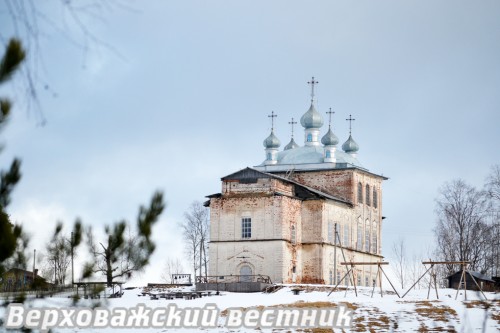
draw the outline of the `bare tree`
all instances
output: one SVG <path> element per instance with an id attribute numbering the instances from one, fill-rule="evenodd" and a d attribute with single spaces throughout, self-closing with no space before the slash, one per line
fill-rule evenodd
<path id="1" fill-rule="evenodd" d="M 500 204 L 500 165 L 494 165 L 491 169 L 490 174 L 487 176 L 486 181 L 485 187 L 488 195 L 497 205 Z"/>
<path id="2" fill-rule="evenodd" d="M 54 283 L 57 285 L 65 285 L 69 267 L 72 263 L 75 254 L 75 250 L 81 242 L 82 236 L 82 225 L 81 221 L 77 219 L 72 232 L 70 236 L 63 234 L 63 224 L 59 221 L 56 226 L 55 231 L 51 239 L 46 245 L 46 254 L 44 257 L 46 262 L 46 266 L 51 267 L 51 269 L 54 274 Z M 74 275 L 73 270 L 72 273 Z"/>
<path id="3" fill-rule="evenodd" d="M 463 180 L 459 179 L 443 185 L 440 190 L 436 208 L 438 219 L 435 231 L 436 239 L 437 237 L 438 254 L 441 260 L 452 261 L 470 261 L 470 270 L 478 270 L 484 273 L 487 269 L 486 262 L 486 255 L 487 246 L 491 240 L 490 237 L 490 228 L 485 219 L 488 205 L 487 198 L 483 191 L 479 191 L 474 187 L 466 184 Z M 458 270 L 459 266 L 455 265 L 449 265 L 446 269 L 446 274 L 451 274 Z"/>
<path id="4" fill-rule="evenodd" d="M 185 242 L 186 251 L 192 264 L 196 282 L 196 276 L 202 276 L 204 271 L 205 277 L 207 274 L 208 257 L 207 253 L 209 237 L 209 222 L 208 209 L 202 205 L 203 204 L 195 200 L 191 205 L 188 211 L 184 215 L 184 221 L 181 226 L 183 230 L 183 234 Z"/>
<path id="5" fill-rule="evenodd" d="M 417 282 L 417 281 L 422 275 L 426 269 L 422 262 L 426 258 L 422 255 L 418 255 L 414 253 L 411 257 L 407 262 L 408 271 L 407 279 L 407 283 L 412 285 Z M 429 275 L 422 277 L 415 286 L 415 289 L 427 288 L 429 281 Z"/>
<path id="6" fill-rule="evenodd" d="M 393 260 L 395 268 L 394 272 L 398 281 L 400 284 L 402 289 L 404 289 L 407 281 L 406 276 L 407 278 L 408 272 L 408 263 L 406 251 L 405 243 L 403 238 L 399 238 L 396 242 L 393 243 Z"/>
<path id="7" fill-rule="evenodd" d="M 172 275 L 175 274 L 179 274 L 183 273 L 184 268 L 183 267 L 182 262 L 177 258 L 174 259 L 169 257 L 165 262 L 164 268 L 161 277 L 162 280 L 167 283 L 174 283 L 174 281 L 172 281 Z"/>
<path id="8" fill-rule="evenodd" d="M 150 238 L 153 226 L 157 221 L 164 208 L 163 195 L 161 192 L 156 192 L 151 200 L 149 207 L 140 206 L 136 225 L 137 229 L 135 235 L 130 232 L 126 235 L 127 227 L 127 223 L 123 221 L 117 223 L 112 226 L 105 226 L 106 240 L 98 243 L 95 241 L 91 228 L 87 230 L 88 243 L 95 261 L 87 265 L 84 269 L 84 277 L 90 269 L 95 273 L 99 272 L 104 275 L 109 286 L 111 286 L 113 281 L 117 278 L 122 277 L 130 278 L 133 273 L 140 271 L 149 263 L 149 258 L 155 249 L 155 245 Z"/>
<path id="9" fill-rule="evenodd" d="M 489 223 L 491 227 L 491 241 L 489 245 L 489 257 L 490 273 L 494 276 L 500 276 L 500 165 L 494 165 L 486 179 L 485 188 L 490 204 L 489 208 L 488 217 Z"/>

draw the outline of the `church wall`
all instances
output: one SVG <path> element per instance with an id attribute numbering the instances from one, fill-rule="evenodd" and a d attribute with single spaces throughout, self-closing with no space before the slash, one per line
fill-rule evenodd
<path id="1" fill-rule="evenodd" d="M 322 238 L 324 200 L 307 200 L 302 202 L 301 218 L 302 220 L 302 237 L 301 239 L 302 243 L 307 243 L 316 242 Z"/>
<path id="2" fill-rule="evenodd" d="M 253 193 L 266 193 L 270 194 L 275 192 L 279 192 L 289 196 L 293 195 L 293 186 L 284 183 L 275 179 L 267 178 L 258 178 L 255 182 L 247 183 L 242 183 L 238 181 L 224 181 L 222 184 L 222 195 L 233 195 L 244 194 L 242 195 Z"/>
<path id="3" fill-rule="evenodd" d="M 365 223 L 362 223 L 361 236 L 362 246 L 360 251 L 356 251 L 357 231 L 357 223 L 359 218 L 363 219 L 369 212 L 362 206 L 352 208 L 348 205 L 329 200 L 304 201 L 302 214 L 303 232 L 307 237 L 302 238 L 304 243 L 301 247 L 302 267 L 300 279 L 303 283 L 328 283 L 336 281 L 335 274 L 340 273 L 344 268 L 340 263 L 344 261 L 340 245 L 344 245 L 345 261 L 367 261 L 372 262 L 380 260 L 380 256 L 376 256 L 375 250 L 370 247 L 370 252 L 365 252 Z M 372 281 L 376 270 L 376 266 L 361 266 L 357 269 L 362 280 L 362 285 L 365 285 L 365 279 Z M 337 270 L 335 270 L 335 243 L 337 243 Z M 338 238 L 335 242 L 335 223 L 337 223 Z M 343 243 L 347 239 L 347 245 Z M 347 232 L 347 237 L 343 234 Z M 370 234 L 370 243 L 372 239 Z"/>
<path id="4" fill-rule="evenodd" d="M 334 280 L 332 274 L 338 273 L 336 277 L 342 276 L 346 268 L 339 264 L 344 261 L 339 247 L 337 251 L 337 270 L 334 269 L 334 226 L 336 222 L 346 261 L 379 261 L 381 224 L 382 204 L 381 179 L 362 172 L 343 170 L 349 176 L 336 178 L 338 182 L 350 180 L 353 206 L 332 200 L 322 199 L 303 201 L 292 196 L 294 186 L 278 179 L 267 178 L 257 179 L 253 182 L 223 181 L 223 196 L 219 198 L 212 198 L 210 204 L 211 226 L 210 267 L 210 275 L 239 275 L 242 265 L 250 266 L 253 274 L 269 275 L 273 282 L 294 283 L 329 283 Z M 357 192 L 357 182 L 362 182 L 364 197 L 366 184 L 378 191 L 378 207 L 367 205 L 363 197 L 363 203 L 358 203 Z M 370 286 L 376 271 L 376 266 L 360 266 L 355 269 L 361 280 L 361 285 L 365 285 L 368 278 Z M 252 226 L 252 234 L 250 239 L 242 239 L 241 221 L 243 217 L 251 218 Z M 308 180 L 320 182 L 328 178 L 317 175 Z M 376 246 L 373 242 L 373 232 L 377 233 Z M 308 186 L 320 188 L 309 182 Z M 370 236 L 366 239 L 367 231 Z M 292 235 L 295 234 L 295 243 Z M 370 246 L 366 247 L 367 241 Z"/>
<path id="5" fill-rule="evenodd" d="M 335 247 L 331 245 L 325 245 L 323 249 L 324 251 L 324 256 L 325 260 L 323 261 L 324 281 L 327 284 L 336 284 L 343 278 L 350 266 L 341 265 L 342 262 L 376 262 L 381 261 L 381 257 L 372 254 L 355 251 L 347 249 L 342 249 L 338 247 L 336 251 L 336 264 L 337 270 L 335 270 Z M 361 265 L 355 267 L 353 274 L 356 280 L 356 285 L 372 287 L 373 285 L 373 281 L 376 277 L 377 269 L 377 265 Z M 345 286 L 347 282 L 346 279 L 340 284 Z M 348 285 L 352 285 L 352 281 L 350 281 Z"/>
<path id="6" fill-rule="evenodd" d="M 262 182 L 259 180 L 256 184 L 238 184 L 238 182 L 229 182 L 222 185 L 226 192 L 222 198 L 212 198 L 210 203 L 211 227 L 210 266 L 210 275 L 238 275 L 241 265 L 251 266 L 253 274 L 260 274 L 269 275 L 273 281 L 280 282 L 286 281 L 290 283 L 293 276 L 293 265 L 298 272 L 297 246 L 292 246 L 292 227 L 295 228 L 295 243 L 299 242 L 302 237 L 301 226 L 301 200 L 281 195 L 271 195 L 269 192 L 290 193 L 290 186 L 275 180 Z M 244 217 L 251 218 L 251 237 L 247 239 L 242 238 L 241 221 Z M 263 191 L 267 188 L 270 189 L 267 193 Z"/>
<path id="7" fill-rule="evenodd" d="M 353 180 L 356 196 L 354 203 L 355 216 L 359 224 L 360 220 L 362 224 L 362 249 L 366 252 L 366 233 L 370 232 L 370 252 L 381 254 L 381 240 L 382 218 L 382 181 L 381 179 L 362 172 L 355 172 Z M 357 191 L 358 182 L 362 184 L 362 203 L 359 202 Z M 370 204 L 366 204 L 366 185 L 369 185 L 370 189 Z M 355 242 L 352 243 L 352 247 L 358 249 L 357 242 L 357 232 L 353 233 L 359 228 L 355 228 L 355 230 L 352 230 Z M 373 202 L 373 189 L 376 189 L 377 195 L 377 207 L 374 207 Z M 376 249 L 373 248 L 373 233 L 376 233 L 377 237 L 377 242 Z"/>
<path id="8" fill-rule="evenodd" d="M 349 170 L 323 170 L 321 171 L 313 171 L 303 172 L 297 171 L 293 173 L 293 180 L 312 187 L 321 191 L 351 202 L 354 202 L 353 184 L 353 171 Z"/>

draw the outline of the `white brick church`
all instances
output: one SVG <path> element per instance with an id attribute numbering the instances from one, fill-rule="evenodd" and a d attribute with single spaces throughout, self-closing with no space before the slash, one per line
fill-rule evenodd
<path id="1" fill-rule="evenodd" d="M 291 141 L 281 151 L 279 141 L 272 128 L 269 136 L 264 141 L 266 158 L 263 163 L 252 168 L 246 168 L 222 178 L 222 192 L 209 196 L 210 218 L 209 275 L 216 276 L 239 275 L 267 275 L 275 283 L 317 283 L 334 284 L 344 276 L 347 268 L 339 263 L 347 261 L 381 262 L 382 194 L 382 181 L 388 179 L 363 168 L 356 157 L 359 147 L 350 134 L 341 149 L 337 149 L 338 139 L 331 129 L 331 112 L 327 112 L 330 120 L 326 134 L 321 135 L 324 119 L 314 106 L 314 77 L 311 83 L 311 103 L 309 109 L 301 116 L 300 123 L 304 129 L 304 145 L 300 146 L 293 140 L 293 126 Z M 357 285 L 372 286 L 377 272 L 377 266 L 356 266 L 354 276 Z"/>

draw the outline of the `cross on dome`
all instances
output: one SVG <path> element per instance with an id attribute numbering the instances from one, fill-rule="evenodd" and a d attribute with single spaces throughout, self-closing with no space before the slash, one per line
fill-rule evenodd
<path id="1" fill-rule="evenodd" d="M 291 125 L 291 136 L 293 139 L 294 131 L 294 124 L 297 124 L 296 120 L 295 122 L 294 119 L 292 116 L 291 120 L 292 121 L 287 123 Z"/>
<path id="2" fill-rule="evenodd" d="M 352 121 L 355 121 L 354 117 L 353 119 L 351 115 L 348 116 L 350 117 L 345 120 L 348 121 L 349 121 L 349 132 L 351 136 L 352 128 Z"/>
<path id="3" fill-rule="evenodd" d="M 331 126 L 331 121 L 332 115 L 336 112 L 332 111 L 332 109 L 330 106 L 329 111 L 325 112 L 329 115 L 329 129 Z"/>
<path id="4" fill-rule="evenodd" d="M 271 118 L 272 125 L 271 130 L 274 130 L 274 118 L 278 117 L 277 116 L 274 112 L 273 110 L 271 114 L 272 115 L 268 115 L 269 118 Z"/>
<path id="5" fill-rule="evenodd" d="M 314 75 L 311 80 L 311 81 L 306 82 L 311 85 L 311 102 L 314 98 L 314 86 L 320 82 L 316 81 L 315 80 Z"/>

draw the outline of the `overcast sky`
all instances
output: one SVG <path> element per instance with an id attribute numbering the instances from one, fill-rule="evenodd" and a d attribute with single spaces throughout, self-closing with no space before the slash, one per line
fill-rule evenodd
<path id="1" fill-rule="evenodd" d="M 348 138 L 347 116 L 353 115 L 353 137 L 360 146 L 358 160 L 371 171 L 391 178 L 383 184 L 383 255 L 390 257 L 392 244 L 399 236 L 405 239 L 411 252 L 427 255 L 432 246 L 435 200 L 441 184 L 459 177 L 480 188 L 492 165 L 500 163 L 500 1 L 228 1 L 142 1 L 123 1 L 131 10 L 116 6 L 103 10 L 104 20 L 86 18 L 85 24 L 99 39 L 110 45 L 112 49 L 91 43 L 88 53 L 73 45 L 68 38 L 48 28 L 39 40 L 42 57 L 39 85 L 48 87 L 39 91 L 46 126 L 38 126 L 36 113 L 26 111 L 18 94 L 14 114 L 1 139 L 6 146 L 0 157 L 4 169 L 16 155 L 22 159 L 23 178 L 15 191 L 10 209 L 11 217 L 31 232 L 34 246 L 41 250 L 58 219 L 71 224 L 77 216 L 98 228 L 125 218 L 134 222 L 139 204 L 148 202 L 155 189 L 164 189 L 167 207 L 153 234 L 158 246 L 150 267 L 141 281 L 157 282 L 166 257 L 183 257 L 179 224 L 191 202 L 221 191 L 220 178 L 245 167 L 259 165 L 265 157 L 262 141 L 268 136 L 271 125 L 267 114 L 276 112 L 275 132 L 284 147 L 290 138 L 289 118 L 299 119 L 309 108 L 310 91 L 307 83 L 313 75 L 319 82 L 316 88 L 317 109 L 324 114 L 331 106 L 335 113 L 332 126 L 341 144 Z M 67 22 L 67 36 L 80 40 L 69 16 L 50 2 L 37 4 L 51 20 Z M 13 29 L 3 1 L 0 5 L 0 27 L 4 35 Z M 296 141 L 303 145 L 303 129 L 296 126 Z"/>

